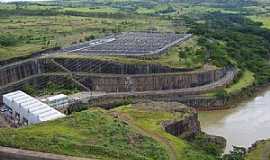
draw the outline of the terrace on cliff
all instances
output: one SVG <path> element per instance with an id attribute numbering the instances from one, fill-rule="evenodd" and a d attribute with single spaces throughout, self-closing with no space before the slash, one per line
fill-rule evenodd
<path id="1" fill-rule="evenodd" d="M 139 57 L 113 56 L 105 56 L 81 55 L 77 53 L 61 53 L 22 61 L 0 67 L 0 91 L 2 94 L 16 90 L 25 88 L 25 86 L 33 86 L 34 89 L 39 90 L 47 87 L 49 83 L 60 84 L 67 84 L 68 88 L 76 88 L 76 90 L 86 91 L 83 97 L 87 97 L 84 102 L 89 103 L 96 102 L 104 98 L 113 102 L 115 98 L 120 99 L 128 97 L 143 98 L 156 100 L 160 99 L 164 100 L 184 102 L 189 104 L 190 100 L 194 100 L 194 98 L 188 99 L 194 95 L 198 95 L 226 87 L 233 81 L 237 73 L 236 69 L 227 67 L 221 68 L 197 63 L 198 66 L 188 67 L 180 62 L 178 49 L 172 46 L 166 54 L 159 55 L 155 57 L 143 59 Z M 177 46 L 181 47 L 192 44 L 195 38 L 186 37 L 185 41 Z M 160 33 L 136 33 L 135 37 L 139 34 L 150 34 L 150 39 L 159 35 L 159 38 L 163 38 Z M 170 33 L 162 33 L 165 35 L 173 36 L 176 40 L 177 35 Z M 151 46 L 151 44 L 142 44 L 146 46 Z M 109 43 L 116 40 L 109 41 L 103 43 Z M 206 104 L 210 104 L 207 99 Z M 201 104 L 197 102 L 195 106 Z M 148 43 L 149 39 L 145 38 Z"/>

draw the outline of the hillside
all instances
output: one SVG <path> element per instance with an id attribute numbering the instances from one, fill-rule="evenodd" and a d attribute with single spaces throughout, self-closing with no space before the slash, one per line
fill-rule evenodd
<path id="1" fill-rule="evenodd" d="M 0 145 L 31 150 L 83 157 L 111 160 L 158 160 L 167 160 L 171 159 L 178 160 L 193 160 L 197 159 L 206 160 L 214 160 L 216 156 L 209 152 L 203 151 L 201 147 L 196 147 L 195 143 L 191 145 L 191 143 L 181 138 L 176 137 L 164 131 L 160 123 L 166 120 L 176 119 L 180 121 L 194 113 L 189 109 L 180 104 L 173 104 L 155 103 L 155 109 L 159 105 L 163 107 L 173 108 L 178 108 L 179 112 L 175 112 L 163 110 L 158 111 L 147 104 L 138 104 L 138 106 L 150 106 L 145 111 L 140 109 L 138 110 L 128 105 L 112 111 L 106 111 L 101 109 L 95 108 L 77 113 L 60 120 L 18 129 L 0 129 Z M 129 116 L 136 119 L 133 121 L 129 121 Z"/>

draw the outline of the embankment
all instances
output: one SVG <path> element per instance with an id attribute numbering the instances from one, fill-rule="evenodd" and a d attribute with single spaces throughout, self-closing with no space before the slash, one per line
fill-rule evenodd
<path id="1" fill-rule="evenodd" d="M 107 94 L 97 97 L 91 97 L 91 104 L 99 104 L 96 102 L 112 100 L 110 103 L 115 103 L 115 99 L 125 99 L 131 97 L 136 100 L 139 99 L 145 99 L 171 101 L 176 101 L 184 103 L 194 107 L 222 106 L 225 102 L 225 100 L 216 100 L 212 98 L 197 96 L 203 93 L 221 88 L 231 83 L 238 72 L 231 68 L 208 68 L 192 71 L 183 71 L 183 69 L 171 68 L 153 64 L 123 64 L 114 62 L 106 61 L 83 59 L 66 59 L 58 58 L 54 59 L 50 58 L 38 58 L 36 59 L 31 59 L 15 63 L 0 67 L 0 93 L 2 94 L 16 90 L 21 89 L 26 85 L 32 85 L 37 89 L 41 89 L 46 86 L 47 83 L 52 82 L 58 84 L 68 84 L 77 86 L 83 91 L 88 89 L 92 92 L 103 92 Z"/>

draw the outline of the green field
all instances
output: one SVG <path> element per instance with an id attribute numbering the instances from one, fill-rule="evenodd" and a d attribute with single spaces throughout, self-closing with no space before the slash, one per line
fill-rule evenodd
<path id="1" fill-rule="evenodd" d="M 123 15 L 121 10 L 108 7 L 94 7 L 90 8 L 80 7 L 76 8 L 53 6 L 25 5 L 17 6 L 13 4 L 1 4 L 0 8 L 0 12 L 11 16 L 0 16 L 0 60 L 2 60 L 31 54 L 31 53 L 58 46 L 63 47 L 78 43 L 95 38 L 101 37 L 107 34 L 129 31 L 145 31 L 152 27 L 155 23 L 155 29 L 162 32 L 171 31 L 175 31 L 175 30 L 170 21 L 159 17 L 137 16 L 131 16 L 128 14 Z M 4 43 L 11 39 L 12 43 L 8 44 Z"/>

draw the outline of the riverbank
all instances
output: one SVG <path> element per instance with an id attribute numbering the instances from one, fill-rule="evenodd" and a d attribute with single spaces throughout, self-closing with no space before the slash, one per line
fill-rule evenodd
<path id="1" fill-rule="evenodd" d="M 253 146 L 248 149 L 248 152 L 246 156 L 246 160 L 269 160 L 270 156 L 270 141 L 269 139 L 267 140 L 262 140 L 258 141 L 252 145 Z"/>

